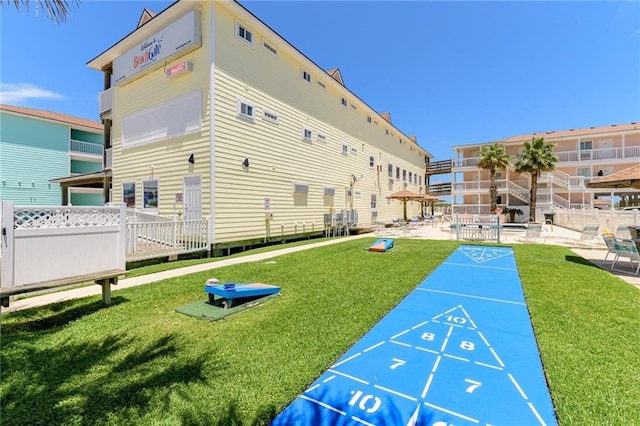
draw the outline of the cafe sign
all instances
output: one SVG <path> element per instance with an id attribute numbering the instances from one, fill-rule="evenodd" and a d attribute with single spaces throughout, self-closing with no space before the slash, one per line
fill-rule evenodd
<path id="1" fill-rule="evenodd" d="M 200 47 L 202 43 L 200 12 L 195 10 L 188 13 L 145 40 L 132 49 L 115 59 L 114 64 L 113 75 L 115 84 L 121 86 L 136 78 L 141 76 L 165 63 Z"/>

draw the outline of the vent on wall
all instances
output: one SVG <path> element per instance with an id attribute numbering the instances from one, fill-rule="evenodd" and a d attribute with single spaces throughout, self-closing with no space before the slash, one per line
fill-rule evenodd
<path id="1" fill-rule="evenodd" d="M 294 186 L 293 190 L 294 194 L 308 194 L 309 189 L 308 184 L 302 183 L 294 183 L 293 186 Z"/>

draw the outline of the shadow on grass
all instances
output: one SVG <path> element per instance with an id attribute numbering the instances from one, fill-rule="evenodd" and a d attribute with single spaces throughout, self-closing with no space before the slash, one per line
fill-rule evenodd
<path id="1" fill-rule="evenodd" d="M 565 255 L 565 260 L 569 262 L 592 267 L 599 269 L 601 269 L 599 266 L 592 263 L 588 260 L 580 256 L 567 255 L 566 257 Z"/>
<path id="2" fill-rule="evenodd" d="M 41 307 L 12 312 L 3 315 L 8 315 L 11 320 L 5 321 L 2 325 L 2 333 L 5 336 L 20 332 L 31 332 L 50 331 L 57 328 L 62 327 L 84 316 L 90 315 L 101 310 L 127 302 L 126 298 L 119 296 L 112 298 L 112 302 L 110 306 L 105 306 L 101 301 L 97 301 L 89 303 L 74 300 L 57 303 Z"/>
<path id="3" fill-rule="evenodd" d="M 225 368 L 225 362 L 215 355 L 184 358 L 180 356 L 180 346 L 171 335 L 141 344 L 136 335 L 127 337 L 111 336 L 98 343 L 74 342 L 61 344 L 40 349 L 36 338 L 33 343 L 19 343 L 2 354 L 2 425 L 49 424 L 107 424 L 116 419 L 121 424 L 135 424 L 148 413 L 159 409 L 158 405 L 169 404 L 162 396 L 159 401 L 157 396 L 176 386 L 205 381 L 204 366 L 216 366 L 215 370 L 222 374 Z"/>

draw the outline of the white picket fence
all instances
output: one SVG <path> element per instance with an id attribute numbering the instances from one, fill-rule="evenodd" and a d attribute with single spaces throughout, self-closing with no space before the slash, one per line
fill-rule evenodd
<path id="1" fill-rule="evenodd" d="M 210 233 L 211 225 L 211 218 L 207 218 L 195 220 L 182 220 L 178 219 L 151 221 L 147 218 L 141 221 L 131 220 L 130 216 L 130 221 L 126 225 L 126 254 L 128 262 L 166 256 L 175 256 L 186 253 L 210 251 L 211 247 Z"/>

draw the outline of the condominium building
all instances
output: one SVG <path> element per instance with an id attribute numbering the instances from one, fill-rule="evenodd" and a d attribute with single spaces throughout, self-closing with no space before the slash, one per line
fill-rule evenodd
<path id="1" fill-rule="evenodd" d="M 321 230 L 328 217 L 358 227 L 391 221 L 403 214 L 402 202 L 385 199 L 389 194 L 404 189 L 424 193 L 424 169 L 431 156 L 416 140 L 393 125 L 390 113 L 377 112 L 348 88 L 339 69 L 324 70 L 236 1 L 178 1 L 156 15 L 145 10 L 137 28 L 89 62 L 87 66 L 104 73 L 104 90 L 100 95 L 100 114 L 104 123 L 108 149 L 112 150 L 112 201 L 155 215 L 177 216 L 187 219 L 212 218 L 211 236 L 214 243 L 267 241 L 273 236 L 314 229 Z M 409 202 L 408 215 L 417 215 L 421 204 Z"/>
<path id="2" fill-rule="evenodd" d="M 559 160 L 555 171 L 542 173 L 538 181 L 537 202 L 537 209 L 539 213 L 561 209 L 588 209 L 605 205 L 610 207 L 622 198 L 637 197 L 637 190 L 619 190 L 589 189 L 585 185 L 595 178 L 609 174 L 640 163 L 640 126 L 635 122 L 627 124 L 616 124 L 605 126 L 542 132 L 511 137 L 496 141 L 504 145 L 508 154 L 515 155 L 519 153 L 524 142 L 540 137 L 554 145 L 554 151 Z M 484 143 L 458 146 L 453 147 L 455 155 L 452 166 L 452 183 L 451 192 L 455 211 L 462 213 L 490 213 L 489 185 L 489 171 L 478 168 L 479 152 Z M 521 219 L 527 220 L 530 215 L 528 210 L 530 183 L 530 176 L 526 174 L 516 174 L 512 165 L 506 170 L 497 172 L 498 205 L 520 208 L 525 213 Z"/>
<path id="3" fill-rule="evenodd" d="M 87 176 L 97 174 L 103 176 L 103 125 L 98 122 L 54 112 L 9 105 L 0 105 L 0 199 L 13 202 L 18 205 L 100 205 L 104 204 L 102 178 L 92 184 L 86 184 Z M 78 179 L 85 179 L 85 183 L 78 183 Z"/>

